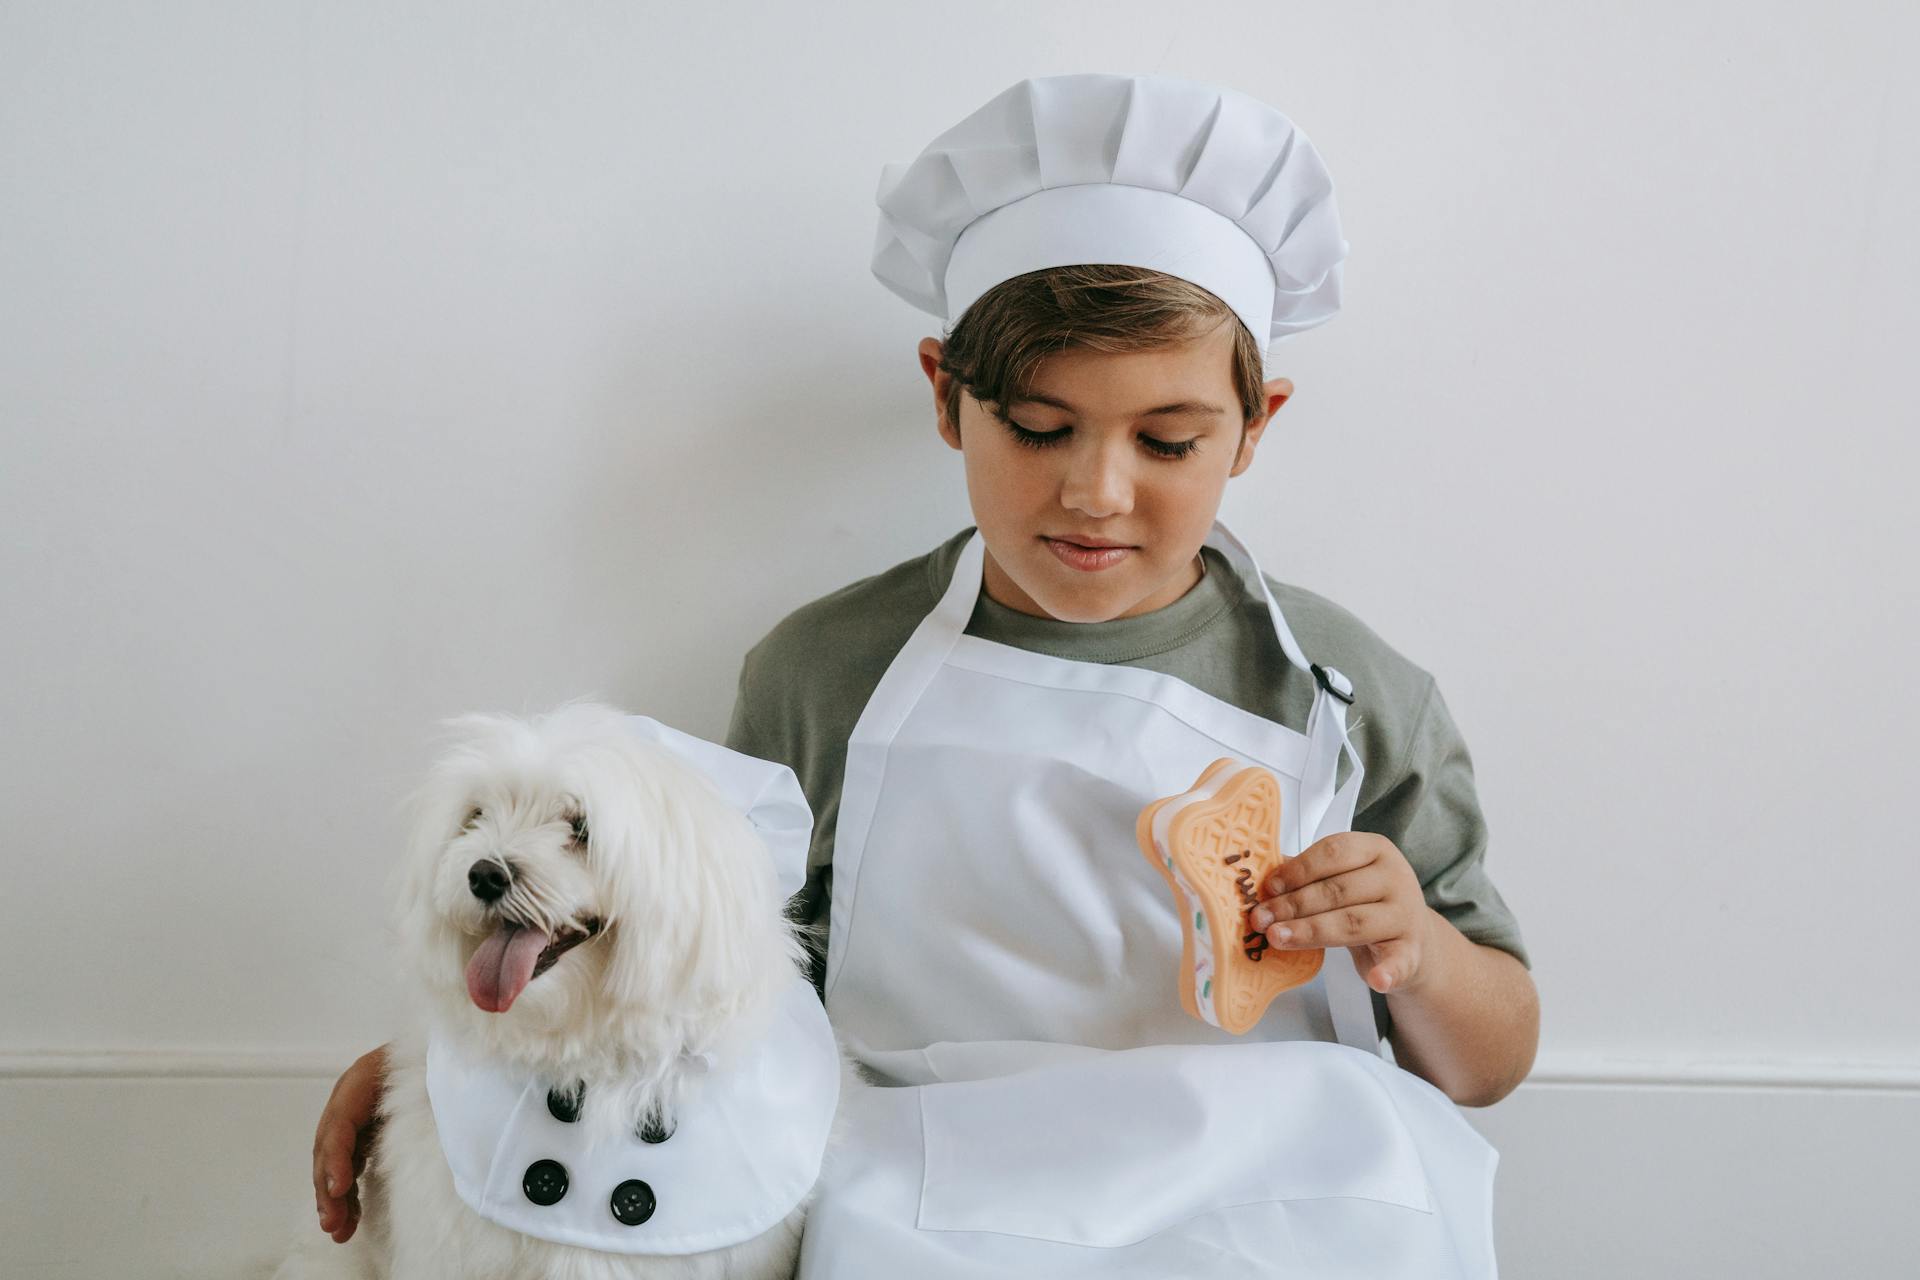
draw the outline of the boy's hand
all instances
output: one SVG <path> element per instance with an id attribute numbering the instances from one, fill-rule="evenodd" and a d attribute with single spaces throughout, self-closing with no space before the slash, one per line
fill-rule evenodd
<path id="1" fill-rule="evenodd" d="M 361 1214 L 356 1179 L 365 1167 L 368 1152 L 378 1127 L 377 1106 L 383 1088 L 388 1054 L 384 1045 L 358 1058 L 338 1080 L 319 1120 L 313 1147 L 313 1180 L 321 1229 L 342 1244 L 353 1236 Z"/>
<path id="2" fill-rule="evenodd" d="M 1368 986 L 1378 992 L 1405 993 L 1419 986 L 1434 924 L 1445 922 L 1427 906 L 1413 866 L 1391 840 L 1376 833 L 1344 832 L 1317 840 L 1297 857 L 1283 860 L 1262 888 L 1270 895 L 1249 911 L 1249 921 L 1277 948 L 1347 947 Z"/>
<path id="3" fill-rule="evenodd" d="M 1473 942 L 1426 903 L 1414 869 L 1392 840 L 1375 833 L 1349 832 L 1327 836 L 1273 870 L 1263 888 L 1272 895 L 1249 911 L 1249 920 L 1276 948 L 1348 947 L 1359 971 L 1372 991 L 1391 994 L 1394 1062 L 1428 1080 L 1462 1105 L 1487 1106 L 1507 1095 L 1530 1070 L 1538 1043 L 1538 996 L 1525 966 L 1509 952 Z"/>

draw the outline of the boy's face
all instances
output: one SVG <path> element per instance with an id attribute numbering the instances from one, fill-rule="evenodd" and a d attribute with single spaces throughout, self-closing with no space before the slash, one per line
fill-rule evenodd
<path id="1" fill-rule="evenodd" d="M 971 507 L 986 546 L 983 588 L 992 599 L 1022 612 L 1072 622 L 1099 622 L 1147 613 L 1177 601 L 1202 577 L 1197 552 L 1212 528 L 1227 480 L 1247 469 L 1266 425 L 1294 388 L 1287 378 L 1266 383 L 1266 415 L 1246 424 L 1245 436 L 1231 373 L 1232 328 L 1224 324 L 1205 338 L 1145 351 L 1115 354 L 1072 348 L 1045 358 L 1034 377 L 1026 400 L 1006 405 L 1004 422 L 963 391 L 958 425 L 948 421 L 943 410 L 951 377 L 937 369 L 942 343 L 930 337 L 919 345 L 921 365 L 933 383 L 941 437 L 963 453 Z M 1088 541 L 1114 542 L 1121 549 L 1102 552 L 1083 549 Z"/>

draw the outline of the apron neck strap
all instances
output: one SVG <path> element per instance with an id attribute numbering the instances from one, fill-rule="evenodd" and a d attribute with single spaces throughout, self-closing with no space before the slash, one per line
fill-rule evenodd
<path id="1" fill-rule="evenodd" d="M 1264 602 L 1277 639 L 1288 660 L 1303 673 L 1311 673 L 1312 668 L 1292 633 L 1251 550 L 1221 522 L 1216 521 L 1204 544 L 1221 552 L 1241 576 L 1249 595 Z"/>
<path id="2" fill-rule="evenodd" d="M 1219 550 L 1242 576 L 1249 594 L 1263 601 L 1282 650 L 1296 668 L 1313 676 L 1316 687 L 1306 730 L 1309 747 L 1301 791 L 1301 803 L 1295 811 L 1297 849 L 1302 850 L 1329 833 L 1348 829 L 1365 769 L 1347 733 L 1346 708 L 1355 698 L 1352 684 L 1339 670 L 1308 661 L 1293 635 L 1250 548 L 1217 520 L 1205 544 Z M 1323 961 L 1322 974 L 1331 1019 L 1340 1043 L 1374 1054 L 1382 1053 L 1382 1042 L 1374 1014 L 1372 993 L 1346 954 L 1336 954 Z M 1339 758 L 1344 754 L 1349 758 L 1352 773 L 1336 795 L 1334 786 Z"/>
<path id="3" fill-rule="evenodd" d="M 962 549 L 945 592 L 926 621 L 955 636 L 963 633 L 984 588 L 984 570 L 985 548 L 983 536 L 977 528 Z"/>

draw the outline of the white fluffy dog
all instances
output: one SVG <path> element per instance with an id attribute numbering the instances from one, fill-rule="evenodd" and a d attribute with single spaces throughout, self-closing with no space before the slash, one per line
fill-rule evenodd
<path id="1" fill-rule="evenodd" d="M 753 1237 L 697 1252 L 629 1253 L 536 1237 L 479 1214 L 457 1188 L 429 1092 L 428 1035 L 504 1080 L 556 1081 L 547 1108 L 595 1150 L 665 1159 L 673 1145 L 657 1146 L 687 1108 L 695 1115 L 715 1065 L 738 1061 L 790 1009 L 804 953 L 787 920 L 771 856 L 749 822 L 673 750 L 634 735 L 612 707 L 575 701 L 536 719 L 478 713 L 447 722 L 455 738 L 414 799 L 417 826 L 398 878 L 397 923 L 406 983 L 417 1000 L 416 1024 L 392 1046 L 380 1126 L 363 1181 L 361 1230 L 345 1246 L 313 1241 L 311 1227 L 277 1275 L 283 1280 L 355 1277 L 409 1280 L 595 1280 L 790 1277 L 811 1192 Z M 608 1187 L 586 1185 L 575 1168 L 575 1187 L 527 1168 L 524 1202 L 517 1168 L 500 1181 L 511 1212 L 531 1213 L 557 1191 L 611 1221 L 654 1212 L 654 1188 L 623 1182 L 608 1213 Z M 828 1069 L 844 1098 L 860 1082 L 836 1047 Z M 550 1124 L 525 1101 L 541 1083 L 521 1095 L 522 1124 Z M 752 1140 L 780 1141 L 783 1111 Z M 678 1155 L 698 1157 L 696 1133 L 683 1134 Z M 659 1189 L 663 1221 L 674 1188 Z M 445 1083 L 434 1097 L 452 1114 Z M 785 1079 L 785 1066 L 754 1079 Z"/>

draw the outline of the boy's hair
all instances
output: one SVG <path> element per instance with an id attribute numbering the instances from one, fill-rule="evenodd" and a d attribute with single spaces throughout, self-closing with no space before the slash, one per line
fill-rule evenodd
<path id="1" fill-rule="evenodd" d="M 1097 264 L 1055 267 L 1023 274 L 999 283 L 970 305 L 946 337 L 939 367 L 953 378 L 945 409 L 957 433 L 961 391 L 967 391 L 996 417 L 1030 388 L 1029 381 L 1044 358 L 1065 348 L 1085 348 L 1109 352 L 1139 351 L 1204 337 L 1224 322 L 1233 326 L 1232 379 L 1241 403 L 1243 442 L 1247 422 L 1265 412 L 1261 350 L 1237 315 L 1214 294 L 1183 279 L 1150 269 L 1121 265 Z"/>

